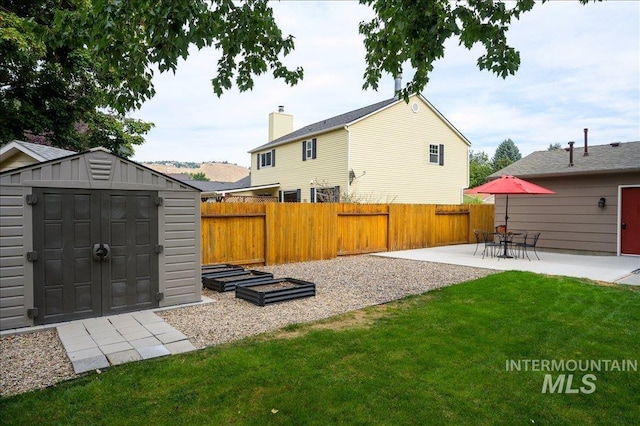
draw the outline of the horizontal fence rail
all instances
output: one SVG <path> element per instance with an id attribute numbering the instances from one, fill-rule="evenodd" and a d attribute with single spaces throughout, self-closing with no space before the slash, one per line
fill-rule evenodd
<path id="1" fill-rule="evenodd" d="M 203 203 L 201 210 L 202 265 L 221 263 L 244 265 L 271 265 L 316 260 L 331 259 L 337 256 L 412 249 L 475 242 L 473 229 L 492 230 L 494 225 L 494 206 L 481 204 L 459 205 L 371 204 L 320 203 Z"/>

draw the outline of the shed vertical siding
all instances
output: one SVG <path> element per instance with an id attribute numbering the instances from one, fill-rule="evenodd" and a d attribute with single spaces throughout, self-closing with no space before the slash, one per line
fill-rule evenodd
<path id="1" fill-rule="evenodd" d="M 462 202 L 462 191 L 468 184 L 468 144 L 462 139 L 437 115 L 419 97 L 413 96 L 408 104 L 400 102 L 352 125 L 350 148 L 351 162 L 350 166 L 358 177 L 351 186 L 351 195 L 354 199 L 367 202 L 422 203 L 458 204 Z M 429 144 L 444 145 L 444 165 L 429 163 Z M 412 106 L 416 102 L 419 107 L 418 112 L 413 112 Z"/>
<path id="2" fill-rule="evenodd" d="M 548 178 L 526 178 L 530 181 L 556 192 L 552 195 L 509 195 L 509 230 L 526 230 L 530 232 L 542 232 L 537 247 L 553 249 L 610 253 L 617 254 L 618 216 L 618 185 L 640 184 L 640 172 L 612 175 L 570 176 Z M 496 195 L 495 220 L 496 225 L 504 223 L 506 196 Z M 601 197 L 606 197 L 606 205 L 604 209 L 598 207 L 598 202 Z"/>

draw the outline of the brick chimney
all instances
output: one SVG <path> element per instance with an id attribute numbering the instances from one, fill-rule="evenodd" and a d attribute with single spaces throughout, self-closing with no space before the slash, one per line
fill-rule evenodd
<path id="1" fill-rule="evenodd" d="M 284 114 L 284 106 L 278 106 L 278 112 L 273 112 L 269 114 L 268 142 L 270 142 L 292 132 L 293 132 L 293 116 L 288 114 Z"/>

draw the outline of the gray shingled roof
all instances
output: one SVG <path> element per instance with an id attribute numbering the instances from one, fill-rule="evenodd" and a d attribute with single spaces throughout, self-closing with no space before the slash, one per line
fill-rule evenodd
<path id="1" fill-rule="evenodd" d="M 640 142 L 627 142 L 602 145 L 588 146 L 588 156 L 583 156 L 584 150 L 583 146 L 574 146 L 573 166 L 569 166 L 569 152 L 565 150 L 543 151 L 536 151 L 516 162 L 490 175 L 489 180 L 507 174 L 522 177 L 532 177 L 560 175 L 635 172 L 640 171 Z"/>
<path id="2" fill-rule="evenodd" d="M 344 126 L 392 104 L 399 101 L 398 99 L 392 98 L 361 108 L 330 118 L 311 124 L 302 128 L 249 151 L 251 153 L 269 148 L 298 139 L 304 138 L 305 136 L 315 134 L 335 128 Z"/>
<path id="3" fill-rule="evenodd" d="M 249 175 L 235 182 L 204 181 L 186 180 L 182 180 L 185 182 L 199 189 L 204 192 L 211 192 L 226 191 L 236 189 L 245 188 L 250 186 L 250 175 Z"/>
<path id="4" fill-rule="evenodd" d="M 15 143 L 21 146 L 26 150 L 31 152 L 39 156 L 39 161 L 47 161 L 52 160 L 70 155 L 77 153 L 76 152 L 58 148 L 54 147 L 26 142 L 22 141 L 14 140 Z"/>

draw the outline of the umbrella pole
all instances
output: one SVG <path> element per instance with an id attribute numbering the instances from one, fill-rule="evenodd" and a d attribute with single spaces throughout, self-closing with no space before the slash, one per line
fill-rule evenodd
<path id="1" fill-rule="evenodd" d="M 504 252 L 503 257 L 506 258 L 512 257 L 508 255 L 507 246 L 507 235 L 506 235 L 508 231 L 508 195 L 510 194 L 506 194 L 506 198 L 505 219 L 505 236 L 503 237 L 504 241 Z"/>

